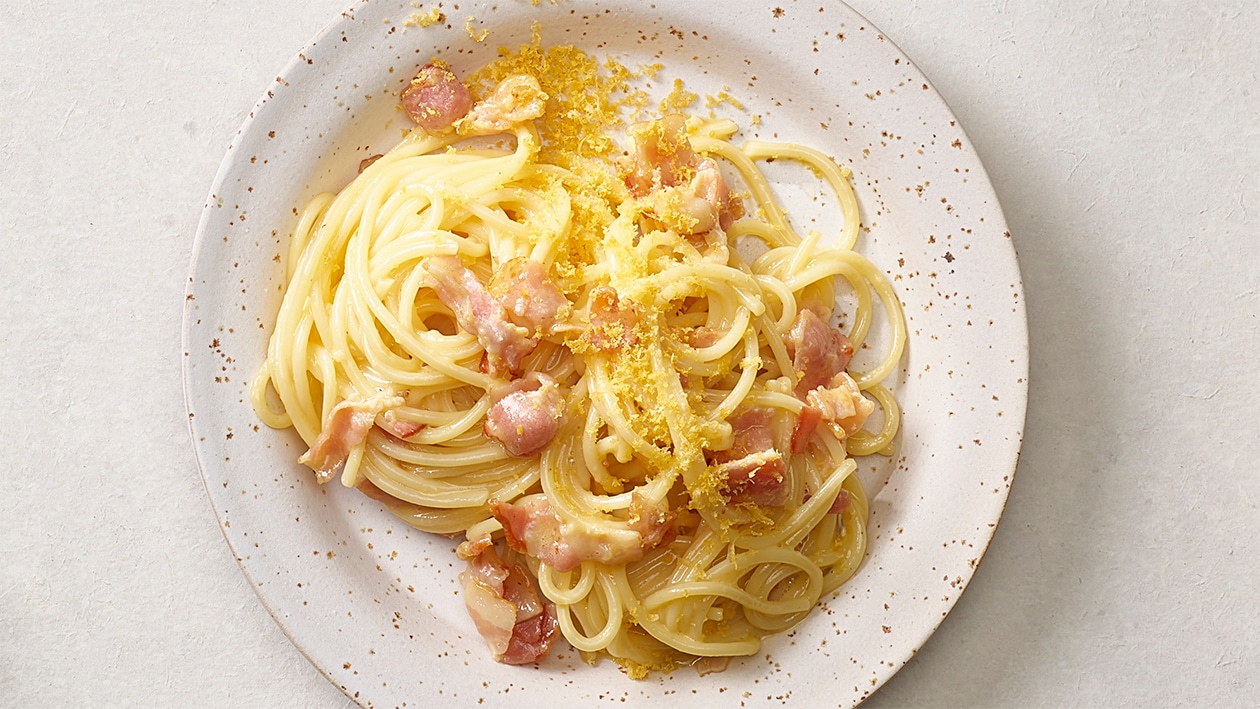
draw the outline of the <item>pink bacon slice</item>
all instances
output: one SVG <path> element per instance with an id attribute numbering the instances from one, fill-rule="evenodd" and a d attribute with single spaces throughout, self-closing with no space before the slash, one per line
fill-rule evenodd
<path id="1" fill-rule="evenodd" d="M 499 82 L 488 96 L 475 104 L 467 114 L 467 120 L 458 127 L 460 133 L 477 135 L 510 131 L 516 126 L 541 116 L 544 112 L 548 95 L 544 93 L 535 77 L 526 75 L 511 75 Z"/>
<path id="2" fill-rule="evenodd" d="M 570 307 L 570 303 L 548 274 L 545 265 L 531 259 L 519 257 L 508 261 L 495 271 L 487 288 L 507 311 L 515 322 L 530 329 L 534 333 L 549 334 L 559 319 L 566 315 Z"/>
<path id="3" fill-rule="evenodd" d="M 433 133 L 447 131 L 458 120 L 466 115 L 472 106 L 472 101 L 468 90 L 450 70 L 435 64 L 425 64 L 399 96 L 401 105 L 411 118 L 424 130 Z"/>
<path id="4" fill-rule="evenodd" d="M 514 381 L 492 392 L 491 396 L 495 400 L 488 412 L 483 428 L 484 435 L 500 442 L 510 455 L 517 457 L 527 457 L 538 453 L 554 439 L 562 424 L 564 408 L 564 398 L 560 387 L 551 377 L 540 373 L 532 373 L 525 378 Z"/>
<path id="5" fill-rule="evenodd" d="M 363 443 L 380 413 L 403 405 L 404 398 L 387 394 L 379 394 L 366 399 L 346 399 L 338 403 L 330 413 L 328 420 L 307 452 L 298 459 L 299 463 L 307 465 L 315 471 L 317 481 L 322 484 L 331 480 L 345 463 L 353 449 Z"/>
<path id="6" fill-rule="evenodd" d="M 785 342 L 789 355 L 793 357 L 793 366 L 798 375 L 796 390 L 797 396 L 803 398 L 806 393 L 831 381 L 837 374 L 845 371 L 853 355 L 853 348 L 848 338 L 838 330 L 832 327 L 812 310 L 802 308 L 788 333 Z"/>
<path id="7" fill-rule="evenodd" d="M 564 524 L 545 497 L 534 496 L 511 503 L 494 500 L 490 502 L 491 512 L 503 526 L 509 547 L 533 557 L 560 572 L 576 569 L 583 561 L 594 561 L 611 565 L 621 565 L 641 559 L 646 551 L 662 544 L 671 536 L 673 516 L 663 507 L 651 503 L 635 493 L 631 501 L 629 519 L 592 527 Z"/>
<path id="8" fill-rule="evenodd" d="M 874 409 L 874 403 L 864 397 L 855 382 L 847 373 L 842 372 L 835 375 L 828 387 L 818 387 L 808 393 L 806 398 L 809 405 L 820 410 L 820 420 L 829 426 L 838 438 L 843 440 L 860 429 Z"/>
<path id="9" fill-rule="evenodd" d="M 545 657 L 554 643 L 558 626 L 555 606 L 541 598 L 527 570 L 519 563 L 510 567 L 502 561 L 492 545 L 486 544 L 468 562 L 468 569 L 459 575 L 464 587 L 464 601 L 474 624 L 489 646 L 496 660 L 509 664 L 527 664 Z"/>
<path id="10" fill-rule="evenodd" d="M 774 425 L 775 411 L 764 407 L 750 407 L 737 410 L 727 420 L 733 428 L 733 443 L 730 449 L 713 453 L 715 465 L 714 473 L 721 481 L 721 489 L 729 501 L 735 503 L 750 502 L 763 506 L 782 506 L 790 492 L 786 477 L 787 463 L 782 453 L 776 446 Z"/>
<path id="11" fill-rule="evenodd" d="M 622 300 L 615 289 L 610 286 L 597 286 L 591 292 L 588 327 L 581 337 L 598 351 L 609 352 L 631 347 L 638 343 L 638 336 L 635 330 L 641 319 L 639 312 L 632 302 Z"/>
<path id="12" fill-rule="evenodd" d="M 537 341 L 531 338 L 527 330 L 510 322 L 503 306 L 456 256 L 434 256 L 425 261 L 424 267 L 432 278 L 434 288 L 440 300 L 453 312 L 460 327 L 475 336 L 488 355 L 491 375 L 503 378 L 508 374 L 515 375 L 520 373 L 522 359 L 537 346 Z"/>

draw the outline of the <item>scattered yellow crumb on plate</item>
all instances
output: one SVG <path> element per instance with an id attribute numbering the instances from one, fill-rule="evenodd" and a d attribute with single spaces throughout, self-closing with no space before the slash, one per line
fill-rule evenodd
<path id="1" fill-rule="evenodd" d="M 488 37 L 489 31 L 483 28 L 479 31 L 475 29 L 476 18 L 473 16 L 469 16 L 466 18 L 465 29 L 469 37 L 478 42 L 482 42 Z"/>
<path id="2" fill-rule="evenodd" d="M 406 27 L 427 27 L 434 24 L 438 24 L 445 21 L 445 15 L 435 6 L 430 8 L 427 12 L 415 12 L 406 20 L 402 23 Z M 416 2 L 411 2 L 412 7 L 418 8 L 422 6 Z"/>

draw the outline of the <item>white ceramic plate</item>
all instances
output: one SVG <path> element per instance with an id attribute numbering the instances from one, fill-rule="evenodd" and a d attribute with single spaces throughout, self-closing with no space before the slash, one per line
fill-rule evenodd
<path id="1" fill-rule="evenodd" d="M 782 701 L 799 706 L 852 706 L 871 694 L 907 661 L 942 621 L 971 578 L 1001 515 L 1017 460 L 1026 403 L 1027 339 L 1019 271 L 999 205 L 970 141 L 928 81 L 892 43 L 854 11 L 834 0 L 770 5 L 709 0 L 669 3 L 499 0 L 440 5 L 446 21 L 422 28 L 414 21 L 426 12 L 406 0 L 360 2 L 332 23 L 284 70 L 240 130 L 219 170 L 199 228 L 186 305 L 184 371 L 191 430 L 207 488 L 227 539 L 259 596 L 289 637 L 331 681 L 365 706 L 413 706 L 428 702 L 587 706 L 601 700 L 667 699 L 678 708 Z M 760 655 L 734 662 L 725 673 L 700 678 L 690 669 L 633 682 L 610 663 L 588 667 L 562 642 L 539 668 L 494 664 L 456 593 L 459 567 L 448 540 L 413 531 L 360 494 L 332 485 L 320 488 L 295 460 L 305 448 L 291 431 L 275 432 L 257 422 L 248 403 L 247 384 L 261 360 L 281 291 L 282 255 L 298 209 L 315 192 L 339 188 L 353 177 L 360 159 L 389 147 L 404 129 L 394 94 L 419 65 L 436 55 L 463 71 L 529 39 L 535 21 L 546 44 L 568 42 L 631 65 L 660 61 L 666 82 L 678 76 L 703 96 L 728 87 L 747 109 L 718 108 L 747 128 L 742 136 L 787 139 L 820 147 L 851 167 L 868 230 L 859 245 L 892 278 L 908 316 L 911 339 L 896 393 L 906 413 L 897 456 L 863 461 L 859 471 L 873 498 L 869 555 L 857 575 L 793 632 L 768 639 Z M 784 196 L 799 216 L 809 210 L 811 196 L 789 178 Z"/>

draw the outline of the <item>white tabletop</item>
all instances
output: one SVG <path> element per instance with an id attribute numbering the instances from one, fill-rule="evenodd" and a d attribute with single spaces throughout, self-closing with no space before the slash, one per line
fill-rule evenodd
<path id="1" fill-rule="evenodd" d="M 1023 454 L 1002 525 L 970 588 L 933 638 L 866 706 L 1254 706 L 1260 693 L 1260 382 L 1260 179 L 1260 5 L 1253 0 L 1199 3 L 854 2 L 854 6 L 911 56 L 955 110 L 988 169 L 1004 208 L 1022 266 L 1031 337 L 1031 390 Z M 20 3 L 6 10 L 0 54 L 0 284 L 0 375 L 3 379 L 0 515 L 0 702 L 10 706 L 352 706 L 283 635 L 246 582 L 222 537 L 198 473 L 187 428 L 180 372 L 180 320 L 196 222 L 218 163 L 247 111 L 291 55 L 340 10 L 345 0 L 181 3 Z"/>

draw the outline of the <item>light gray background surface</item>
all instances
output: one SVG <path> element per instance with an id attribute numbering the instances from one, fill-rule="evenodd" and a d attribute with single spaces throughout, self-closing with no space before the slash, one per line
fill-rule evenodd
<path id="1" fill-rule="evenodd" d="M 1031 337 L 1031 392 L 1023 454 L 1003 522 L 967 593 L 919 655 L 864 706 L 1254 706 L 1260 695 L 1260 244 L 1260 2 L 882 2 L 854 0 L 852 4 L 913 58 L 955 110 L 996 184 L 1022 265 Z M 173 3 L 19 3 L 0 12 L 0 392 L 0 700 L 5 706 L 349 706 L 274 625 L 233 560 L 202 487 L 187 431 L 180 372 L 180 317 L 196 222 L 218 163 L 245 114 L 285 62 L 342 9 L 345 0 Z"/>

